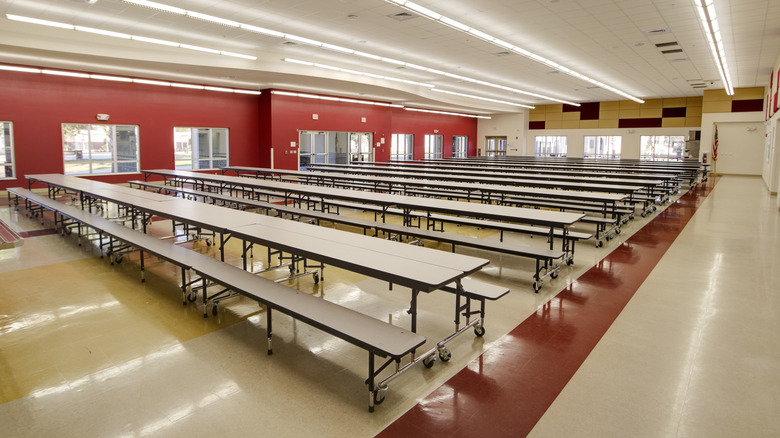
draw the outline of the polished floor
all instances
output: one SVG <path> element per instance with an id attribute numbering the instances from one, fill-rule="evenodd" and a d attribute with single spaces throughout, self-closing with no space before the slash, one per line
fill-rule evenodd
<path id="1" fill-rule="evenodd" d="M 27 237 L 22 247 L 0 251 L 0 425 L 4 436 L 331 436 L 335 437 L 488 435 L 495 436 L 780 436 L 780 349 L 777 286 L 780 275 L 780 213 L 759 178 L 722 177 L 687 193 L 649 218 L 632 220 L 617 239 L 598 249 L 589 243 L 578 245 L 575 263 L 535 295 L 530 288 L 530 261 L 469 250 L 458 251 L 491 258 L 491 264 L 476 277 L 511 288 L 509 296 L 488 305 L 485 337 L 464 334 L 450 343 L 452 361 L 416 368 L 392 382 L 385 402 L 369 415 L 364 381 L 367 355 L 359 349 L 288 318 L 275 317 L 274 356 L 265 355 L 265 311 L 244 298 L 225 302 L 217 317 L 203 318 L 197 305 L 182 306 L 174 268 L 149 258 L 147 282 L 139 282 L 137 258 L 112 266 L 90 245 L 78 246 L 74 237 L 50 233 L 51 222 L 38 223 L 11 209 L 0 206 L 0 218 Z M 408 290 L 328 267 L 325 281 L 315 284 L 307 277 L 287 283 L 294 287 L 404 327 L 408 325 Z M 420 297 L 420 332 L 433 342 L 452 331 L 452 295 L 434 293 Z M 458 227 L 447 230 L 497 239 L 490 231 Z M 168 234 L 168 223 L 155 222 L 155 234 Z M 215 248 L 194 242 L 192 249 L 213 254 Z M 237 248 L 229 248 L 228 261 L 238 264 Z M 544 245 L 544 241 L 512 236 L 526 244 Z M 263 268 L 269 261 L 256 252 L 256 268 Z"/>

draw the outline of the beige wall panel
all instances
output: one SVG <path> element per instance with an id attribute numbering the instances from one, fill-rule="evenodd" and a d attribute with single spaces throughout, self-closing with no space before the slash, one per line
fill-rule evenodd
<path id="1" fill-rule="evenodd" d="M 580 129 L 593 129 L 600 128 L 600 121 L 598 120 L 580 120 L 579 125 Z"/>
<path id="2" fill-rule="evenodd" d="M 535 111 L 531 111 L 529 115 L 529 121 L 544 121 L 546 116 L 547 115 L 543 112 Z"/>
<path id="3" fill-rule="evenodd" d="M 560 128 L 565 129 L 579 129 L 580 127 L 580 121 L 578 120 L 562 120 Z"/>
<path id="4" fill-rule="evenodd" d="M 702 113 L 702 107 L 700 106 L 688 106 L 686 110 L 686 116 L 689 117 L 700 117 Z"/>
<path id="5" fill-rule="evenodd" d="M 572 121 L 574 120 L 579 121 L 580 119 L 580 113 L 578 112 L 566 112 L 562 113 L 562 120 L 565 121 Z"/>
<path id="6" fill-rule="evenodd" d="M 642 109 L 653 108 L 662 108 L 663 106 L 663 100 L 661 99 L 650 99 L 645 101 L 645 103 L 640 105 L 641 110 Z"/>
<path id="7" fill-rule="evenodd" d="M 751 88 L 741 88 L 735 89 L 735 94 L 732 98 L 738 100 L 764 99 L 765 89 L 762 87 L 753 87 Z"/>
<path id="8" fill-rule="evenodd" d="M 690 97 L 686 98 L 686 106 L 690 107 L 692 106 L 696 106 L 701 107 L 703 102 L 703 98 L 701 97 Z"/>
<path id="9" fill-rule="evenodd" d="M 554 104 L 550 105 L 545 105 L 545 110 L 547 114 L 554 113 L 562 113 L 562 109 L 563 105 L 561 104 Z"/>
<path id="10" fill-rule="evenodd" d="M 546 122 L 553 121 L 559 121 L 563 120 L 563 113 L 547 113 L 545 117 Z"/>
<path id="11" fill-rule="evenodd" d="M 615 129 L 619 127 L 619 122 L 616 118 L 615 120 L 598 120 L 599 124 L 598 128 L 603 129 Z"/>
<path id="12" fill-rule="evenodd" d="M 641 106 L 642 105 L 638 103 L 633 101 L 627 100 L 625 101 L 620 101 L 620 105 L 619 107 L 621 111 L 625 109 L 626 110 L 634 110 L 634 109 L 638 110 Z"/>

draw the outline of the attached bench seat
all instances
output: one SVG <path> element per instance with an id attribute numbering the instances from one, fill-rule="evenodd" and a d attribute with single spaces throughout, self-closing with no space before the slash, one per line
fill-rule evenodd
<path id="1" fill-rule="evenodd" d="M 18 208 L 18 197 L 24 198 L 28 208 L 34 211 L 33 203 L 40 207 L 55 212 L 55 222 L 66 227 L 65 221 L 56 221 L 58 215 L 78 222 L 79 236 L 84 226 L 138 248 L 141 252 L 141 266 L 143 271 L 143 251 L 149 252 L 186 270 L 191 269 L 201 276 L 204 308 L 207 304 L 207 290 L 210 281 L 257 301 L 267 306 L 267 322 L 268 354 L 272 354 L 272 310 L 277 310 L 332 335 L 344 340 L 369 352 L 369 370 L 367 382 L 369 390 L 369 411 L 373 412 L 375 403 L 382 403 L 387 389 L 387 382 L 416 363 L 422 361 L 429 366 L 434 349 L 401 367 L 400 362 L 405 355 L 411 354 L 427 341 L 424 337 L 358 312 L 301 292 L 199 253 L 126 227 L 99 216 L 34 193 L 24 188 L 11 188 L 7 190 L 16 196 L 15 204 Z M 396 363 L 396 370 L 380 384 L 376 385 L 376 377 L 391 363 Z M 375 356 L 389 359 L 379 369 L 375 365 Z"/>
<path id="2" fill-rule="evenodd" d="M 14 248 L 23 245 L 24 241 L 21 235 L 8 226 L 8 225 L 0 219 L 0 250 Z"/>

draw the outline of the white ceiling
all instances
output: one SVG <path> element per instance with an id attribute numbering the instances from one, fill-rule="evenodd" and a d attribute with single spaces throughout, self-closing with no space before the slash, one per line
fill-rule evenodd
<path id="1" fill-rule="evenodd" d="M 547 104 L 553 101 L 503 91 L 442 76 L 302 44 L 292 45 L 286 40 L 134 5 L 120 0 L 98 0 L 91 5 L 87 0 L 3 0 L 0 4 L 0 62 L 252 89 L 274 88 L 395 102 L 409 106 L 481 113 L 518 112 L 518 107 L 431 92 L 428 88 L 282 62 L 285 57 L 434 84 L 437 88 L 524 104 Z M 703 95 L 701 90 L 723 88 L 709 50 L 692 0 L 416 0 L 418 4 L 521 47 L 642 99 Z M 623 100 L 623 97 L 517 55 L 497 56 L 503 49 L 420 16 L 401 21 L 391 17 L 404 9 L 381 0 L 156 0 L 161 3 L 453 73 L 574 102 Z M 765 86 L 780 52 L 780 0 L 715 0 L 734 88 Z M 7 20 L 7 13 L 201 46 L 256 56 L 254 61 Z M 662 49 L 683 49 L 678 53 L 662 54 L 656 43 L 679 43 Z M 693 88 L 692 84 L 703 84 L 706 88 Z"/>

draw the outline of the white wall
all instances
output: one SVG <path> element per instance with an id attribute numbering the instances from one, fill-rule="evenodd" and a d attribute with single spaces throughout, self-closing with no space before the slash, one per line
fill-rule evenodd
<path id="1" fill-rule="evenodd" d="M 714 134 L 714 127 L 717 122 L 719 138 L 718 161 L 710 168 L 712 172 L 728 174 L 753 175 L 762 175 L 765 150 L 765 137 L 764 112 L 744 112 L 742 113 L 706 113 L 702 115 L 701 151 L 711 157 Z M 756 128 L 751 131 L 747 128 Z"/>
<path id="2" fill-rule="evenodd" d="M 559 129 L 529 130 L 527 135 L 528 155 L 534 155 L 535 136 L 567 136 L 567 157 L 582 157 L 584 153 L 584 136 L 622 136 L 621 149 L 621 157 L 628 159 L 638 159 L 640 154 L 640 137 L 665 135 L 674 136 L 684 136 L 687 140 L 690 131 L 700 129 L 696 127 L 670 128 L 638 128 L 598 129 Z"/>
<path id="3" fill-rule="evenodd" d="M 490 120 L 478 119 L 477 148 L 481 150 L 483 156 L 485 151 L 486 141 L 486 137 L 499 136 L 507 136 L 507 155 L 526 155 L 525 151 L 526 147 L 525 139 L 528 128 L 528 110 L 517 113 L 492 115 Z M 533 154 L 533 147 L 530 152 Z"/>

